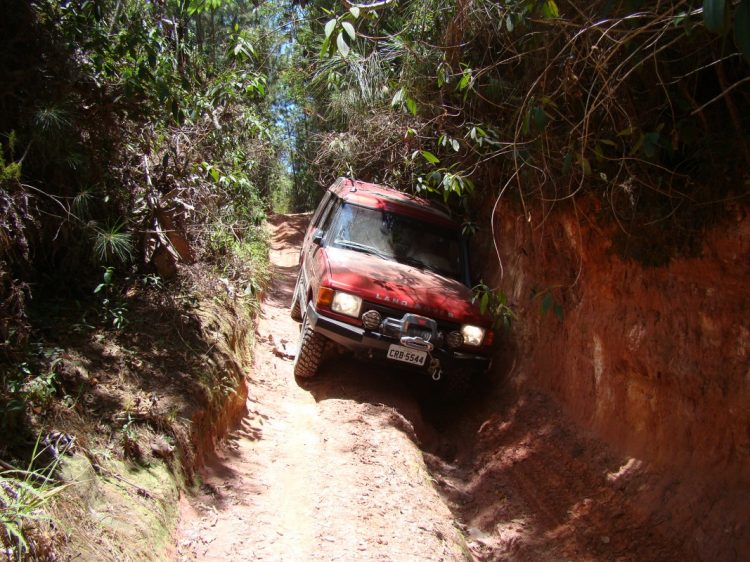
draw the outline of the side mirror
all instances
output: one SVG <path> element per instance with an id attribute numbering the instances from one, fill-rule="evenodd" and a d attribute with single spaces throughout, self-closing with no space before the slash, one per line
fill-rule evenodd
<path id="1" fill-rule="evenodd" d="M 323 230 L 319 228 L 313 233 L 312 243 L 318 246 L 322 246 L 323 239 L 325 234 Z"/>

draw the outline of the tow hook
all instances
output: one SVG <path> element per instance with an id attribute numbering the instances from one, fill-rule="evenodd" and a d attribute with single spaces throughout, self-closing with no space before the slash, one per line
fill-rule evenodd
<path id="1" fill-rule="evenodd" d="M 432 358 L 428 372 L 430 373 L 432 380 L 436 381 L 440 380 L 442 375 L 442 371 L 440 367 L 440 363 L 438 359 Z"/>

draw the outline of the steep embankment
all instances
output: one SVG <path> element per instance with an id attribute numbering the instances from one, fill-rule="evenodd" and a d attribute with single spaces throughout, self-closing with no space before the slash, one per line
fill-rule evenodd
<path id="1" fill-rule="evenodd" d="M 638 491 L 640 510 L 654 514 L 701 559 L 737 560 L 750 551 L 750 532 L 747 525 L 750 498 L 750 331 L 747 323 L 750 304 L 750 219 L 746 208 L 735 207 L 722 222 L 708 229 L 690 257 L 674 257 L 665 265 L 655 267 L 622 258 L 617 224 L 602 224 L 599 204 L 591 200 L 582 206 L 560 205 L 553 209 L 532 208 L 526 215 L 509 203 L 501 204 L 494 218 L 496 239 L 502 260 L 503 276 L 497 268 L 495 279 L 510 297 L 523 321 L 515 325 L 516 364 L 511 376 L 518 386 L 532 385 L 550 392 L 572 418 L 633 458 L 640 472 L 648 471 L 655 484 Z M 486 253 L 495 253 L 488 241 Z"/>

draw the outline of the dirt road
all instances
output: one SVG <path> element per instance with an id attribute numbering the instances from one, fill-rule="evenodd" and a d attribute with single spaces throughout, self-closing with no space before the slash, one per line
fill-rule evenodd
<path id="1" fill-rule="evenodd" d="M 290 319 L 288 309 L 297 271 L 297 251 L 307 216 L 291 215 L 271 218 L 274 283 L 265 301 L 257 333 L 254 370 L 249 376 L 248 414 L 226 444 L 203 470 L 204 485 L 200 496 L 182 501 L 178 544 L 180 561 L 220 560 L 306 561 L 310 560 L 379 561 L 540 560 L 635 561 L 694 560 L 681 543 L 690 537 L 670 537 L 668 506 L 670 486 L 636 460 L 618 456 L 590 437 L 582 436 L 548 399 L 535 392 L 517 393 L 512 384 L 482 381 L 471 402 L 448 407 L 431 404 L 429 388 L 414 384 L 398 374 L 344 357 L 329 362 L 317 378 L 301 384 L 292 375 L 292 360 L 298 337 L 298 324 Z"/>
<path id="2" fill-rule="evenodd" d="M 433 486 L 421 454 L 413 442 L 414 430 L 399 411 L 408 405 L 391 403 L 399 394 L 397 381 L 384 380 L 376 369 L 346 361 L 335 362 L 324 371 L 324 376 L 302 389 L 292 374 L 292 358 L 298 335 L 298 324 L 289 317 L 288 308 L 296 273 L 299 236 L 307 216 L 291 216 L 272 220 L 273 238 L 271 257 L 274 268 L 274 283 L 264 303 L 257 334 L 255 368 L 250 377 L 249 413 L 224 449 L 204 469 L 204 494 L 190 503 L 183 501 L 180 545 L 180 560 L 362 560 L 425 561 L 470 559 L 451 514 Z"/>

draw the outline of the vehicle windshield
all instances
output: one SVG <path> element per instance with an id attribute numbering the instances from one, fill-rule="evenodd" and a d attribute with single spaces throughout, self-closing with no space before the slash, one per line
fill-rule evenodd
<path id="1" fill-rule="evenodd" d="M 341 208 L 332 229 L 330 244 L 335 247 L 344 248 L 371 254 L 384 258 L 435 272 L 443 276 L 463 281 L 462 246 L 458 231 L 438 226 L 407 216 L 345 203 Z"/>

